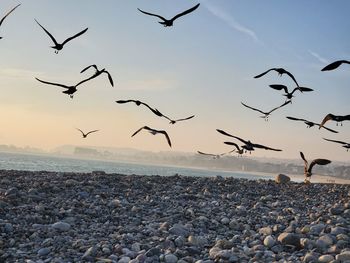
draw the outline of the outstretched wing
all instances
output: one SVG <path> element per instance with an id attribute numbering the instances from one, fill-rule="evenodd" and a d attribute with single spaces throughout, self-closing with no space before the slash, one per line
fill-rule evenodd
<path id="1" fill-rule="evenodd" d="M 254 78 L 259 78 L 263 76 L 272 70 L 275 70 L 275 68 L 272 68 L 258 75 L 254 76 Z"/>
<path id="2" fill-rule="evenodd" d="M 143 102 L 140 103 L 142 104 L 148 108 L 150 110 L 156 115 L 160 117 L 164 117 L 163 116 L 167 118 L 166 116 L 165 116 L 157 109 L 156 108 L 154 109 L 147 104 Z"/>
<path id="3" fill-rule="evenodd" d="M 313 89 L 305 87 L 299 87 L 295 88 L 292 92 L 292 95 L 296 90 L 300 90 L 302 92 L 308 92 L 313 91 Z"/>
<path id="4" fill-rule="evenodd" d="M 87 27 L 86 29 L 85 29 L 82 31 L 73 36 L 66 39 L 62 44 L 63 45 L 75 38 L 85 33 L 88 29 Z"/>
<path id="5" fill-rule="evenodd" d="M 91 67 L 93 67 L 97 70 L 98 70 L 97 66 L 95 64 L 91 64 L 93 65 L 90 65 L 84 68 L 80 73 L 83 73 L 84 72 Z"/>
<path id="6" fill-rule="evenodd" d="M 199 151 L 197 151 L 198 154 L 212 156 L 217 156 L 214 154 L 206 153 Z"/>
<path id="7" fill-rule="evenodd" d="M 108 76 L 109 81 L 112 87 L 114 87 L 114 83 L 112 77 L 108 71 L 105 71 L 105 72 Z"/>
<path id="8" fill-rule="evenodd" d="M 176 120 L 176 122 L 181 121 L 188 120 L 196 116 L 194 115 L 193 115 L 189 117 Z"/>
<path id="9" fill-rule="evenodd" d="M 41 80 L 37 78 L 34 78 L 40 82 L 41 82 L 45 84 L 53 85 L 61 87 L 68 89 L 69 89 L 69 87 L 65 85 L 56 83 L 49 82 Z"/>
<path id="10" fill-rule="evenodd" d="M 200 4 L 199 2 L 198 4 L 191 8 L 185 11 L 174 16 L 171 20 L 173 21 L 178 18 L 182 16 L 192 12 L 198 8 Z"/>
<path id="11" fill-rule="evenodd" d="M 133 133 L 131 136 L 132 137 L 136 135 L 138 133 L 143 129 L 146 129 L 150 127 L 144 126 L 142 127 Z"/>
<path id="12" fill-rule="evenodd" d="M 322 69 L 320 70 L 323 71 L 328 71 L 333 70 L 337 68 L 342 64 L 345 63 L 350 64 L 350 61 L 344 60 L 338 60 L 340 61 L 336 61 L 328 65 Z"/>
<path id="13" fill-rule="evenodd" d="M 287 75 L 291 78 L 292 78 L 292 79 L 297 86 L 298 88 L 299 86 L 299 85 L 294 76 L 289 72 L 285 70 L 284 70 Z"/>
<path id="14" fill-rule="evenodd" d="M 116 103 L 121 104 L 132 102 L 135 102 L 135 100 L 117 100 Z"/>
<path id="15" fill-rule="evenodd" d="M 163 20 L 163 21 L 167 21 L 165 18 L 159 15 L 147 12 L 144 11 L 138 8 L 137 8 L 139 11 L 147 15 L 154 16 L 159 18 Z"/>
<path id="16" fill-rule="evenodd" d="M 303 161 L 304 161 L 305 168 L 305 170 L 308 165 L 308 162 L 305 157 L 303 153 L 303 152 L 300 151 L 300 155 Z"/>
<path id="17" fill-rule="evenodd" d="M 86 135 L 91 134 L 89 133 L 93 133 L 98 131 L 100 130 L 94 130 L 87 132 Z"/>
<path id="18" fill-rule="evenodd" d="M 232 142 L 224 142 L 225 144 L 235 146 L 238 151 L 240 151 L 240 149 L 238 145 L 236 143 Z"/>
<path id="19" fill-rule="evenodd" d="M 55 45 L 59 45 L 58 44 L 56 40 L 50 32 L 48 31 L 35 19 L 36 23 L 42 28 L 51 39 L 54 43 Z"/>
<path id="20" fill-rule="evenodd" d="M 348 143 L 341 141 L 329 139 L 323 138 L 324 140 L 337 143 L 344 144 L 348 144 Z"/>
<path id="21" fill-rule="evenodd" d="M 246 141 L 236 136 L 234 136 L 222 130 L 218 129 L 216 129 L 218 132 L 224 135 L 234 138 L 239 140 L 245 144 L 249 143 L 247 142 L 249 141 Z"/>
<path id="22" fill-rule="evenodd" d="M 324 126 L 321 127 L 329 131 L 334 133 L 338 133 L 339 132 L 332 129 L 328 128 Z M 320 126 L 320 124 L 316 124 L 316 125 Z"/>
<path id="23" fill-rule="evenodd" d="M 318 165 L 326 165 L 330 163 L 331 163 L 331 161 L 327 159 L 317 159 L 313 160 L 310 164 L 309 169 L 308 167 L 308 172 L 311 173 L 312 171 L 313 166 L 317 164 Z"/>
<path id="24" fill-rule="evenodd" d="M 22 4 L 19 4 L 13 8 L 8 12 L 6 13 L 4 17 L 0 20 L 0 27 L 1 25 L 7 16 L 12 13 L 15 9 L 21 5 Z"/>
<path id="25" fill-rule="evenodd" d="M 85 136 L 84 132 L 80 129 L 76 128 L 79 132 L 80 131 L 83 136 Z"/>
<path id="26" fill-rule="evenodd" d="M 264 112 L 260 110 L 247 105 L 242 102 L 241 103 L 242 105 L 246 107 L 255 111 L 257 111 L 261 113 L 266 115 L 267 113 Z"/>
<path id="27" fill-rule="evenodd" d="M 270 114 L 274 111 L 282 107 L 283 107 L 288 104 L 291 103 L 291 100 L 289 100 L 285 102 L 281 105 L 275 108 L 268 112 L 268 114 Z"/>
<path id="28" fill-rule="evenodd" d="M 272 148 L 259 144 L 252 144 L 254 143 L 250 144 L 254 147 L 252 148 L 259 148 L 267 150 L 278 151 L 283 151 L 280 149 L 276 149 Z"/>
<path id="29" fill-rule="evenodd" d="M 288 89 L 287 86 L 279 84 L 273 84 L 268 86 L 270 86 L 270 87 L 276 90 L 282 90 L 282 89 L 286 92 L 284 93 L 288 93 Z"/>
<path id="30" fill-rule="evenodd" d="M 329 120 L 332 120 L 334 116 L 333 114 L 327 114 L 322 121 L 319 127 L 319 129 L 321 129 L 325 123 Z"/>
<path id="31" fill-rule="evenodd" d="M 310 122 L 307 120 L 298 118 L 288 116 L 285 118 L 291 119 L 289 120 L 302 121 L 307 122 L 305 121 Z"/>
<path id="32" fill-rule="evenodd" d="M 153 130 L 159 133 L 161 133 L 165 136 L 169 146 L 171 147 L 172 145 L 171 146 L 171 141 L 169 136 L 167 132 L 163 130 L 158 130 L 160 131 Z"/>

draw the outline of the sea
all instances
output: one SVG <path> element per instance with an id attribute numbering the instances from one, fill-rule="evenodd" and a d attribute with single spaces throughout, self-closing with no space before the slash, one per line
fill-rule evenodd
<path id="1" fill-rule="evenodd" d="M 85 159 L 81 159 L 66 157 L 60 157 L 47 155 L 14 153 L 0 152 L 0 170 L 13 170 L 36 171 L 70 172 L 83 173 L 89 173 L 95 171 L 103 171 L 107 173 L 114 173 L 128 175 L 152 175 L 171 176 L 177 174 L 187 176 L 216 176 L 240 178 L 244 178 L 249 180 L 266 179 L 274 179 L 275 175 L 262 175 L 251 173 L 214 170 L 198 168 L 194 168 L 171 166 L 142 164 L 113 161 L 109 161 Z"/>

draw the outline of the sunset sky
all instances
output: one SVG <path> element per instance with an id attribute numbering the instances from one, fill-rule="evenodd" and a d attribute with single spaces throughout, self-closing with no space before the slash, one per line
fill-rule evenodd
<path id="1" fill-rule="evenodd" d="M 251 154 L 258 157 L 299 158 L 299 151 L 303 151 L 309 158 L 321 158 L 349 162 L 350 154 L 341 145 L 323 140 L 325 138 L 350 142 L 350 121 L 344 122 L 342 127 L 330 121 L 325 125 L 340 132 L 335 134 L 314 127 L 307 130 L 305 123 L 287 120 L 286 115 L 320 122 L 326 114 L 350 115 L 350 65 L 343 65 L 333 71 L 321 72 L 322 68 L 335 60 L 344 59 L 350 60 L 350 1 L 344 0 L 327 1 L 323 0 L 270 1 L 250 0 L 207 0 L 201 1 L 127 0 L 24 0 L 20 2 L 12 0 L 0 0 L 0 17 L 19 3 L 23 4 L 6 18 L 0 29 L 0 92 L 0 144 L 38 147 L 47 150 L 66 144 L 93 146 L 128 147 L 145 150 L 222 153 L 232 148 L 222 143 L 231 139 L 216 132 L 218 128 L 245 139 L 274 148 L 281 148 L 282 152 L 258 150 Z M 266 123 L 258 113 L 241 106 L 241 102 L 266 111 L 282 104 L 286 99 L 281 92 L 269 88 L 269 84 L 285 84 L 292 90 L 295 86 L 287 76 L 280 77 L 274 71 L 257 80 L 252 77 L 272 67 L 282 67 L 294 74 L 300 85 L 314 89 L 308 93 L 296 93 L 292 103 L 274 112 Z M 93 70 L 80 74 L 80 70 L 93 63 L 109 71 L 114 78 L 115 88 L 110 87 L 107 77 L 103 75 L 79 87 L 73 99 L 62 93 L 63 89 L 39 83 L 35 77 L 48 81 L 72 85 L 91 75 Z M 131 104 L 119 105 L 114 102 L 121 99 L 139 99 L 158 109 L 163 113 L 173 118 L 181 118 L 196 114 L 195 118 L 172 125 L 165 119 L 157 117 L 145 108 Z M 140 13 L 137 8 L 170 18 L 198 3 L 202 4 L 194 12 L 175 21 L 173 27 L 164 27 L 158 23 L 159 19 Z M 58 55 L 53 52 L 51 40 L 33 19 L 38 20 L 60 42 L 88 27 L 87 33 L 68 43 Z M 168 131 L 174 146 L 170 149 L 162 135 L 153 136 L 144 131 L 131 139 L 131 134 L 144 125 Z M 83 140 L 76 128 L 87 130 L 101 129 Z"/>

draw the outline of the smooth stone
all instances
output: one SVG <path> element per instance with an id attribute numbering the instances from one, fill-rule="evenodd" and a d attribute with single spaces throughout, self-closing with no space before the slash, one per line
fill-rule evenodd
<path id="1" fill-rule="evenodd" d="M 310 227 L 310 233 L 313 234 L 318 235 L 324 230 L 325 226 L 324 224 L 320 223 L 321 224 L 317 224 Z"/>
<path id="2" fill-rule="evenodd" d="M 275 245 L 276 241 L 271 235 L 267 235 L 269 236 L 266 236 L 263 242 L 264 245 L 269 248 L 273 247 Z"/>
<path id="3" fill-rule="evenodd" d="M 189 235 L 189 229 L 184 226 L 180 224 L 174 224 L 173 227 L 172 226 L 169 230 L 169 234 L 170 233 L 174 235 L 188 237 Z"/>
<path id="4" fill-rule="evenodd" d="M 346 261 L 350 261 L 350 251 L 346 251 L 341 253 L 337 255 L 336 256 L 336 260 L 338 260 L 342 262 Z"/>
<path id="5" fill-rule="evenodd" d="M 4 228 L 5 233 L 9 233 L 13 232 L 14 229 L 12 224 L 10 223 L 5 223 Z"/>
<path id="6" fill-rule="evenodd" d="M 309 253 L 306 253 L 303 259 L 303 262 L 308 263 L 316 263 L 318 259 L 317 255 L 316 254 L 312 252 L 307 252 Z"/>
<path id="7" fill-rule="evenodd" d="M 329 212 L 333 215 L 339 215 L 343 213 L 344 212 L 344 208 L 340 206 L 336 206 L 331 208 L 330 207 Z"/>
<path id="8" fill-rule="evenodd" d="M 292 233 L 282 233 L 278 236 L 277 240 L 282 244 L 285 245 L 291 245 L 296 247 L 300 247 L 300 239 L 299 235 Z"/>
<path id="9" fill-rule="evenodd" d="M 88 259 L 90 257 L 95 255 L 97 251 L 96 247 L 95 246 L 91 246 L 93 247 L 88 248 L 84 254 L 83 253 L 82 259 Z"/>
<path id="10" fill-rule="evenodd" d="M 157 247 L 156 247 L 149 249 L 145 254 L 146 257 L 159 256 L 161 253 L 161 249 Z"/>
<path id="11" fill-rule="evenodd" d="M 62 231 L 62 232 L 67 231 L 71 228 L 70 224 L 69 224 L 65 222 L 60 221 L 55 223 L 52 225 L 52 229 L 53 228 L 57 230 Z"/>
<path id="12" fill-rule="evenodd" d="M 118 260 L 118 263 L 129 263 L 131 259 L 130 257 L 124 256 Z"/>
<path id="13" fill-rule="evenodd" d="M 340 227 L 336 226 L 337 227 L 332 227 L 331 230 L 330 234 L 337 236 L 337 235 L 342 234 L 346 234 L 346 229 L 344 227 Z"/>
<path id="14" fill-rule="evenodd" d="M 275 179 L 275 182 L 279 184 L 284 184 L 290 182 L 290 180 L 291 180 L 289 176 L 282 174 L 278 174 Z"/>
<path id="15" fill-rule="evenodd" d="M 269 227 L 264 227 L 259 229 L 259 234 L 265 235 L 267 236 L 272 234 L 272 229 Z"/>
<path id="16" fill-rule="evenodd" d="M 318 262 L 323 263 L 328 263 L 334 260 L 334 256 L 330 255 L 323 255 L 318 258 Z"/>
<path id="17" fill-rule="evenodd" d="M 183 247 L 185 243 L 186 240 L 185 239 L 183 236 L 178 236 L 175 240 L 175 242 L 174 240 L 176 246 L 179 247 Z"/>
<path id="18" fill-rule="evenodd" d="M 322 241 L 323 242 L 328 246 L 331 246 L 334 242 L 332 236 L 331 236 L 327 234 L 325 235 L 324 235 L 318 238 L 318 240 Z"/>
<path id="19" fill-rule="evenodd" d="M 188 238 L 188 242 L 193 245 L 195 246 L 202 247 L 206 246 L 208 243 L 207 239 L 205 237 L 199 236 L 194 236 L 190 235 Z"/>
<path id="20" fill-rule="evenodd" d="M 45 256 L 49 254 L 50 253 L 50 249 L 48 248 L 43 248 L 39 249 L 37 253 L 39 257 L 40 256 Z"/>
<path id="21" fill-rule="evenodd" d="M 164 258 L 165 262 L 168 263 L 177 263 L 178 259 L 177 256 L 176 256 L 173 254 L 166 254 Z"/>

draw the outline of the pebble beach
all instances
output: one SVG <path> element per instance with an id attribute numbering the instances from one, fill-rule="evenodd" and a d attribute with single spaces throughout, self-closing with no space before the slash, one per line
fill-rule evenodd
<path id="1" fill-rule="evenodd" d="M 271 180 L 251 180 L 217 176 L 209 177 L 189 177 L 177 175 L 167 177 L 156 175 L 152 176 L 107 174 L 103 172 L 83 173 L 69 173 L 13 171 L 2 170 L 0 174 L 0 262 L 108 262 L 131 263 L 153 262 L 182 263 L 245 262 L 350 262 L 350 185 L 346 184 L 299 183 L 291 182 L 284 184 L 278 184 Z"/>

